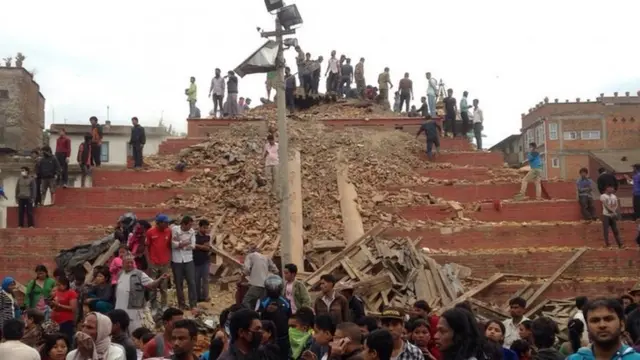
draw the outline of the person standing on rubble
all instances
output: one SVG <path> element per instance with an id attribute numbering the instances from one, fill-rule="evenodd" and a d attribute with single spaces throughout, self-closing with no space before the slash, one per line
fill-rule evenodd
<path id="1" fill-rule="evenodd" d="M 326 92 L 328 93 L 336 91 L 338 83 L 340 79 L 340 66 L 339 61 L 336 57 L 336 52 L 337 51 L 333 50 L 329 59 L 328 62 L 327 68 L 325 72 L 325 77 L 327 77 L 326 82 Z"/>
<path id="2" fill-rule="evenodd" d="M 542 162 L 540 154 L 537 150 L 537 144 L 532 141 L 529 145 L 529 151 L 527 154 L 527 158 L 529 165 L 530 169 L 528 173 L 526 174 L 522 180 L 520 192 L 516 194 L 515 199 L 518 200 L 524 199 L 528 183 L 533 181 L 535 185 L 536 200 L 541 200 L 542 196 L 541 182 L 542 172 Z"/>
<path id="3" fill-rule="evenodd" d="M 351 89 L 351 85 L 353 81 L 353 75 L 354 70 L 351 64 L 351 58 L 346 58 L 344 63 L 341 66 L 341 76 L 339 86 L 339 92 L 342 97 Z"/>
<path id="4" fill-rule="evenodd" d="M 520 338 L 519 333 L 519 326 L 523 321 L 530 320 L 524 316 L 527 304 L 526 300 L 520 297 L 517 297 L 509 300 L 509 313 L 510 311 L 511 318 L 504 320 L 503 323 L 505 327 L 504 342 L 505 347 L 509 348 L 514 341 Z"/>
<path id="5" fill-rule="evenodd" d="M 228 116 L 232 117 L 236 117 L 240 114 L 238 103 L 238 79 L 233 71 L 228 71 L 228 74 L 223 78 L 227 79 L 227 83 L 228 101 L 227 99 L 228 107 Z"/>
<path id="6" fill-rule="evenodd" d="M 386 108 L 384 109 L 389 109 L 389 101 L 388 103 L 389 90 L 393 88 L 390 78 L 389 68 L 385 67 L 384 71 L 378 75 L 378 81 L 379 95 L 380 103 Z"/>
<path id="7" fill-rule="evenodd" d="M 132 125 L 130 139 L 129 143 L 132 150 L 132 154 L 134 162 L 134 169 L 141 169 L 143 164 L 143 149 L 146 142 L 146 136 L 144 127 L 141 126 L 137 117 L 131 117 Z"/>
<path id="8" fill-rule="evenodd" d="M 478 107 L 479 101 L 478 99 L 474 99 L 473 102 L 474 111 L 473 116 L 473 129 L 474 135 L 476 142 L 476 146 L 477 150 L 482 150 L 482 138 L 483 124 L 484 118 L 482 109 Z M 466 139 L 466 132 L 462 134 Z M 463 127 L 464 129 L 464 124 Z"/>
<path id="9" fill-rule="evenodd" d="M 58 179 L 58 184 L 66 188 L 68 184 L 68 169 L 69 159 L 71 152 L 71 141 L 66 134 L 66 130 L 62 127 L 59 131 L 59 136 L 56 141 L 55 156 L 59 163 L 61 167 L 61 173 Z"/>
<path id="10" fill-rule="evenodd" d="M 620 217 L 619 208 L 619 200 L 615 194 L 612 186 L 607 186 L 604 193 L 599 197 L 603 207 L 602 216 L 603 232 L 605 244 L 605 247 L 609 247 L 609 227 L 613 231 L 614 237 L 619 248 L 623 248 L 623 246 L 617 223 Z"/>
<path id="11" fill-rule="evenodd" d="M 256 306 L 258 300 L 265 296 L 265 290 L 264 286 L 266 278 L 271 274 L 278 274 L 278 269 L 272 259 L 260 253 L 256 246 L 252 245 L 247 256 L 245 257 L 243 271 L 247 277 L 248 275 L 249 287 L 241 303 L 246 307 L 253 310 Z"/>
<path id="12" fill-rule="evenodd" d="M 364 75 L 364 65 L 365 59 L 363 56 L 355 67 L 354 75 L 354 79 L 356 84 L 356 88 L 359 96 L 362 98 L 364 97 L 364 92 L 366 87 L 366 83 Z"/>
<path id="13" fill-rule="evenodd" d="M 209 231 L 209 220 L 203 219 L 198 222 L 198 231 L 195 236 L 195 247 L 193 251 L 193 256 L 195 268 L 195 281 L 197 301 L 200 302 L 209 302 L 209 275 L 211 260 L 211 239 Z"/>
<path id="14" fill-rule="evenodd" d="M 189 118 L 195 118 L 197 112 L 196 108 L 197 96 L 197 86 L 195 82 L 196 80 L 194 76 L 190 77 L 190 83 L 189 88 L 185 89 L 185 93 L 187 96 L 187 101 L 189 104 Z"/>
<path id="15" fill-rule="evenodd" d="M 196 243 L 195 232 L 193 228 L 193 219 L 189 216 L 184 216 L 181 221 L 179 226 L 172 227 L 171 244 L 172 251 L 171 260 L 171 264 L 179 307 L 184 309 L 195 309 L 197 305 L 197 301 L 195 281 L 196 276 L 193 254 Z M 183 287 L 185 279 L 187 283 L 188 293 L 188 308 L 185 302 Z"/>
<path id="16" fill-rule="evenodd" d="M 597 179 L 597 186 L 600 194 L 605 193 L 605 188 L 609 185 L 613 186 L 615 192 L 617 192 L 619 183 L 614 173 L 609 172 L 604 168 L 599 168 L 598 171 L 599 175 Z"/>
<path id="17" fill-rule="evenodd" d="M 225 89 L 226 88 L 224 79 L 221 75 L 221 70 L 218 68 L 216 68 L 214 77 L 212 79 L 209 94 L 213 101 L 213 116 L 217 118 L 218 116 L 218 111 L 220 112 L 219 116 L 222 117 L 223 111 L 223 101 Z"/>
<path id="18" fill-rule="evenodd" d="M 455 138 L 456 136 L 456 126 L 457 106 L 457 102 L 453 95 L 453 89 L 448 89 L 447 92 L 448 96 L 443 100 L 444 104 L 445 112 L 445 122 L 444 126 L 445 136 L 450 132 L 452 137 Z"/>
<path id="19" fill-rule="evenodd" d="M 318 94 L 319 88 L 319 84 L 321 73 L 321 68 L 323 60 L 323 56 L 319 56 L 317 60 L 311 62 L 310 66 L 310 70 L 312 79 L 312 93 L 314 94 Z"/>
<path id="20" fill-rule="evenodd" d="M 278 174 L 279 160 L 279 144 L 274 140 L 274 136 L 270 133 L 267 137 L 267 142 L 264 149 L 265 173 L 267 180 L 270 184 L 272 194 L 277 198 L 279 198 L 280 187 Z"/>
<path id="21" fill-rule="evenodd" d="M 436 117 L 436 103 L 438 88 L 438 84 L 436 79 L 432 77 L 431 73 L 427 71 L 426 76 L 428 84 L 427 93 L 428 105 L 431 117 L 434 118 Z"/>
<path id="22" fill-rule="evenodd" d="M 594 184 L 592 180 L 588 177 L 588 168 L 581 168 L 579 172 L 580 176 L 576 183 L 579 203 L 581 210 L 582 215 L 584 220 L 589 221 L 597 219 L 594 208 L 593 201 L 593 190 Z"/>
<path id="23" fill-rule="evenodd" d="M 306 58 L 305 54 L 299 45 L 295 45 L 296 57 L 296 63 L 299 83 L 302 88 L 304 89 L 304 84 L 305 66 Z"/>
<path id="24" fill-rule="evenodd" d="M 16 181 L 15 197 L 18 207 L 18 227 L 24 227 L 24 217 L 27 216 L 27 226 L 31 228 L 34 227 L 34 219 L 33 210 L 34 204 L 38 191 L 35 180 L 29 176 L 29 167 L 21 167 L 21 177 Z"/>
<path id="25" fill-rule="evenodd" d="M 147 260 L 149 267 L 149 275 L 153 278 L 163 278 L 158 287 L 161 297 L 160 304 L 157 303 L 157 291 L 151 291 L 150 297 L 151 309 L 159 313 L 165 310 L 167 306 L 167 277 L 162 277 L 166 274 L 170 274 L 171 248 L 171 241 L 172 233 L 168 225 L 170 221 L 169 217 L 163 214 L 158 214 L 155 219 L 155 226 L 147 231 L 145 249 Z"/>
<path id="26" fill-rule="evenodd" d="M 52 153 L 51 147 L 45 145 L 42 149 L 43 156 L 36 166 L 36 174 L 41 180 L 41 197 L 43 202 L 45 201 L 48 189 L 51 195 L 51 205 L 55 204 L 56 179 L 61 173 L 62 168 L 55 156 Z"/>
<path id="27" fill-rule="evenodd" d="M 287 66 L 285 69 L 285 80 L 284 78 L 285 86 L 285 102 L 287 107 L 292 114 L 296 106 L 295 105 L 296 80 L 296 78 L 291 73 L 291 69 Z"/>
<path id="28" fill-rule="evenodd" d="M 408 72 L 404 74 L 404 78 L 400 80 L 399 85 L 400 104 L 398 112 L 401 112 L 403 104 L 405 104 L 405 111 L 409 114 L 410 104 L 410 100 L 414 100 L 413 89 L 413 85 L 412 80 L 409 79 L 409 74 Z"/>
<path id="29" fill-rule="evenodd" d="M 98 118 L 94 116 L 90 117 L 91 129 L 91 134 L 92 138 L 91 145 L 92 165 L 98 167 L 101 165 L 101 155 L 103 134 L 103 130 L 102 125 L 98 124 Z"/>
<path id="30" fill-rule="evenodd" d="M 469 131 L 469 110 L 471 106 L 468 103 L 468 91 L 464 91 L 463 96 L 460 102 L 460 113 L 462 121 L 462 135 L 466 138 Z"/>

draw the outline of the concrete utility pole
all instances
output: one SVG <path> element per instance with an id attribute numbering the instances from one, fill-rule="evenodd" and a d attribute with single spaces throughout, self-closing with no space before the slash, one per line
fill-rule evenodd
<path id="1" fill-rule="evenodd" d="M 275 19 L 275 31 L 271 32 L 262 32 L 261 36 L 266 38 L 275 36 L 278 47 L 278 53 L 276 62 L 277 78 L 276 84 L 277 106 L 277 118 L 279 150 L 279 158 L 280 206 L 281 254 L 282 266 L 293 261 L 291 250 L 292 245 L 289 196 L 289 159 L 288 140 L 286 118 L 286 111 L 284 73 L 285 61 L 283 51 L 283 36 L 295 34 L 295 30 L 283 30 L 278 18 Z"/>

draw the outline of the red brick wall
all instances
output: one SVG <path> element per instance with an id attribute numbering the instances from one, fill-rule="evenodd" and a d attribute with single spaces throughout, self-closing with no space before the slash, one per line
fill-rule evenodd
<path id="1" fill-rule="evenodd" d="M 601 222 L 597 221 L 590 224 L 576 223 L 568 223 L 553 225 L 541 225 L 529 224 L 525 225 L 481 226 L 464 229 L 460 229 L 448 234 L 442 234 L 440 229 L 431 229 L 427 228 L 410 230 L 398 229 L 390 229 L 385 232 L 385 236 L 392 237 L 409 237 L 414 239 L 422 238 L 418 246 L 435 249 L 456 250 L 489 249 L 508 249 L 536 247 L 540 248 L 549 247 L 581 247 L 585 246 L 596 248 L 604 246 Z M 628 221 L 618 222 L 623 241 L 627 244 L 633 246 L 635 237 L 637 233 L 635 223 Z M 610 240 L 613 245 L 613 238 L 610 233 Z"/>
<path id="2" fill-rule="evenodd" d="M 520 189 L 520 183 L 502 183 L 500 184 L 455 185 L 451 186 L 421 186 L 411 187 L 410 189 L 417 192 L 426 193 L 448 200 L 458 201 L 463 203 L 498 199 L 512 199 Z M 543 197 L 553 199 L 576 199 L 576 185 L 572 182 L 545 182 L 543 185 Z M 531 197 L 535 197 L 535 191 L 534 186 L 527 187 L 527 196 Z M 404 187 L 395 186 L 388 190 L 397 191 Z"/>
<path id="3" fill-rule="evenodd" d="M 498 152 L 451 152 L 449 153 L 442 153 L 435 158 L 435 162 L 442 163 L 450 163 L 456 166 L 485 167 L 490 168 L 504 168 L 504 160 L 502 154 Z M 428 160 L 426 153 L 420 152 L 419 156 L 426 161 Z"/>
<path id="4" fill-rule="evenodd" d="M 511 253 L 507 251 L 496 253 L 476 253 L 443 255 L 435 254 L 430 255 L 438 262 L 442 264 L 453 262 L 471 268 L 474 277 L 487 278 L 498 272 L 533 275 L 544 277 L 549 277 L 569 259 L 574 255 L 574 251 L 559 250 L 547 251 L 537 251 L 533 250 L 528 252 Z M 597 249 L 599 250 L 589 250 L 564 272 L 562 276 L 573 277 L 589 277 L 587 276 L 634 278 L 640 277 L 640 262 L 637 249 L 623 250 Z M 538 247 L 534 242 L 531 247 Z"/>
<path id="5" fill-rule="evenodd" d="M 122 187 L 143 184 L 161 183 L 169 180 L 178 182 L 186 180 L 194 174 L 191 172 L 180 172 L 165 170 L 136 171 L 130 170 L 124 170 L 122 171 L 97 169 L 93 171 L 92 181 L 94 187 L 107 187 L 111 186 Z"/>
<path id="6" fill-rule="evenodd" d="M 588 102 L 552 103 L 546 104 L 534 110 L 521 119 L 522 128 L 526 128 L 528 127 L 541 117 L 559 116 L 566 115 L 573 115 L 601 113 L 605 109 L 605 105 L 595 102 L 586 103 Z"/>
<path id="7" fill-rule="evenodd" d="M 0 242 L 2 249 L 0 253 L 0 277 L 12 276 L 24 284 L 34 276 L 35 265 L 42 264 L 47 266 L 51 275 L 55 267 L 54 260 L 60 250 L 88 243 L 104 236 L 104 231 L 97 229 L 80 229 L 71 228 L 67 229 L 0 229 Z"/>
<path id="8" fill-rule="evenodd" d="M 95 188 L 75 188 L 59 189 L 56 193 L 56 206 L 73 207 L 110 207 L 117 206 L 132 207 L 157 206 L 167 201 L 176 196 L 188 193 L 181 189 L 141 189 L 109 188 L 97 187 Z"/>

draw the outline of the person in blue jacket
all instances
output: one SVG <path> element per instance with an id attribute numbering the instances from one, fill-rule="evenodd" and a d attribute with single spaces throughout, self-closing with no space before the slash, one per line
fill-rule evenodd
<path id="1" fill-rule="evenodd" d="M 521 199 L 525 197 L 526 190 L 529 182 L 534 182 L 535 185 L 536 199 L 540 200 L 542 196 L 541 186 L 542 170 L 542 162 L 540 154 L 537 150 L 537 144 L 533 142 L 529 144 L 529 151 L 527 154 L 527 158 L 530 169 L 529 171 L 522 180 L 520 192 L 516 195 L 516 199 Z"/>
<path id="2" fill-rule="evenodd" d="M 640 360 L 640 354 L 636 352 L 633 348 L 623 343 L 623 333 L 625 329 L 624 318 L 624 311 L 620 302 L 614 298 L 598 298 L 588 303 L 583 310 L 589 335 L 592 342 L 590 346 L 581 348 L 578 352 L 567 357 L 568 360 L 594 360 L 598 359 L 625 360 Z"/>

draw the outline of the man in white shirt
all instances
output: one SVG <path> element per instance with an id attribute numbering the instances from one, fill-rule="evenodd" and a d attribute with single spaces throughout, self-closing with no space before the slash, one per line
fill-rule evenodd
<path id="1" fill-rule="evenodd" d="M 218 109 L 220 112 L 220 117 L 222 117 L 223 107 L 223 100 L 226 86 L 225 83 L 225 79 L 221 75 L 221 71 L 218 67 L 215 70 L 215 75 L 212 79 L 209 93 L 209 97 L 212 97 L 213 102 L 214 106 L 212 115 L 215 117 L 218 117 Z"/>
<path id="2" fill-rule="evenodd" d="M 516 297 L 509 301 L 510 311 L 511 318 L 503 321 L 505 328 L 505 332 L 504 347 L 509 348 L 514 341 L 520 339 L 519 332 L 519 326 L 524 320 L 530 320 L 526 317 L 524 315 L 526 308 L 527 303 L 524 299 L 520 297 Z"/>
<path id="3" fill-rule="evenodd" d="M 171 258 L 171 264 L 175 285 L 179 307 L 185 309 L 186 305 L 184 295 L 183 284 L 186 279 L 188 290 L 189 309 L 193 309 L 197 306 L 197 302 L 195 280 L 195 265 L 193 259 L 193 252 L 196 243 L 195 238 L 196 231 L 193 228 L 193 219 L 189 216 L 184 216 L 179 226 L 174 226 L 172 229 L 171 246 L 172 250 Z"/>
<path id="4" fill-rule="evenodd" d="M 473 102 L 474 111 L 473 116 L 473 125 L 474 135 L 476 140 L 477 150 L 482 150 L 482 144 L 483 118 L 483 114 L 482 110 L 478 107 L 479 101 L 478 99 L 474 99 Z"/>
<path id="5" fill-rule="evenodd" d="M 265 174 L 270 184 L 273 195 L 277 197 L 279 196 L 279 182 L 278 175 L 279 157 L 278 153 L 279 149 L 279 144 L 275 142 L 273 135 L 267 135 L 267 142 L 264 148 Z"/>
<path id="6" fill-rule="evenodd" d="M 604 239 L 606 247 L 609 247 L 609 228 L 611 228 L 619 248 L 623 247 L 618 228 L 617 226 L 619 203 L 618 199 L 614 193 L 614 187 L 608 184 L 604 192 L 600 198 L 603 208 L 603 214 L 602 218 Z"/>
<path id="7" fill-rule="evenodd" d="M 436 79 L 432 78 L 431 73 L 427 71 L 426 76 L 428 83 L 427 95 L 429 111 L 432 118 L 435 118 L 436 114 L 436 102 L 438 85 Z"/>
<path id="8" fill-rule="evenodd" d="M 4 322 L 2 329 L 2 331 L 4 342 L 0 344 L 0 359 L 23 360 L 41 360 L 40 356 L 37 350 L 25 344 L 20 341 L 24 334 L 25 325 L 20 319 L 9 319 Z"/>
<path id="9" fill-rule="evenodd" d="M 325 77 L 327 77 L 326 90 L 328 92 L 337 91 L 337 87 L 338 81 L 340 77 L 340 66 L 339 61 L 336 57 L 336 52 L 334 49 L 331 53 L 331 57 L 328 61 L 327 69 L 325 73 Z"/>

